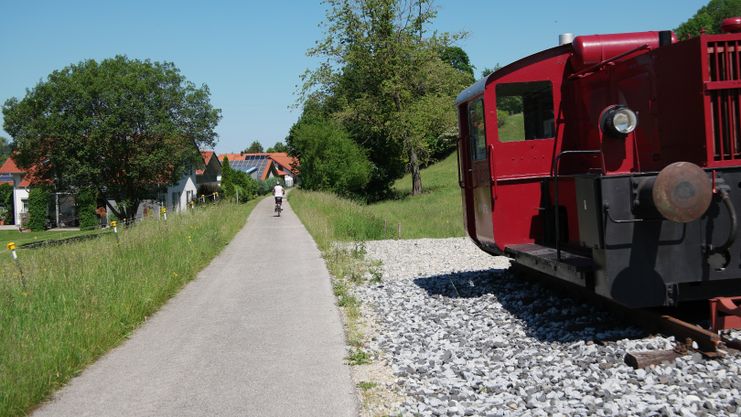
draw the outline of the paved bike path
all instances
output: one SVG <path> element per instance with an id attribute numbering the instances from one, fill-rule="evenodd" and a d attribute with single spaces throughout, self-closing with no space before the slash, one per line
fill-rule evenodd
<path id="1" fill-rule="evenodd" d="M 356 403 L 348 366 L 344 364 L 345 350 L 341 320 L 335 304 L 328 273 L 313 240 L 285 201 L 283 216 L 274 218 L 272 198 L 267 198 L 257 205 L 245 226 L 219 256 L 176 296 L 134 333 L 131 338 L 93 364 L 35 412 L 34 416 L 295 416 L 357 416 Z"/>

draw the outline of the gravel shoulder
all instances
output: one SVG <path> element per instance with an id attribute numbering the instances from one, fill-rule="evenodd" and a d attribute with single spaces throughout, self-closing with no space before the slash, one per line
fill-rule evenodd
<path id="1" fill-rule="evenodd" d="M 707 362 L 699 354 L 684 356 L 673 363 L 636 371 L 623 363 L 625 352 L 673 348 L 673 339 L 645 334 L 639 329 L 621 322 L 605 311 L 514 276 L 506 258 L 489 256 L 478 249 L 466 238 L 366 242 L 366 259 L 383 261 L 382 283 L 354 287 L 355 296 L 360 299 L 374 322 L 368 345 L 395 380 L 386 382 L 400 399 L 397 412 L 402 415 L 437 416 L 621 416 L 625 415 L 658 416 L 741 416 L 741 354 Z"/>

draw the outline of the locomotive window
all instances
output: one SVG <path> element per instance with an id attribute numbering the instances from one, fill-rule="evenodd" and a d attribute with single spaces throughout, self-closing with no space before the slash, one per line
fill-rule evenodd
<path id="1" fill-rule="evenodd" d="M 482 160 L 486 159 L 486 141 L 484 115 L 483 100 L 479 99 L 469 104 L 468 115 L 471 156 L 472 160 Z"/>
<path id="2" fill-rule="evenodd" d="M 555 131 L 552 92 L 552 85 L 550 81 L 498 84 L 496 88 L 498 124 L 498 134 L 500 142 L 509 142 L 550 138 L 555 137 Z"/>

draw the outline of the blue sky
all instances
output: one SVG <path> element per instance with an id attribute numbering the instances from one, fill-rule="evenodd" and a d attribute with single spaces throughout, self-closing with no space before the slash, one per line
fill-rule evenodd
<path id="1" fill-rule="evenodd" d="M 90 58 L 100 60 L 119 54 L 135 58 L 174 62 L 191 82 L 210 86 L 214 106 L 222 109 L 222 119 L 217 129 L 219 136 L 218 152 L 238 152 L 257 139 L 266 147 L 283 140 L 301 112 L 290 107 L 296 102 L 295 90 L 303 70 L 317 64 L 304 54 L 322 36 L 321 23 L 325 8 L 319 1 L 196 1 L 178 0 L 62 1 L 0 0 L 0 103 L 11 97 L 19 97 L 54 70 Z M 470 36 L 458 43 L 469 55 L 479 74 L 481 69 L 507 63 L 556 44 L 559 33 L 589 34 L 672 29 L 692 16 L 707 0 L 536 1 L 488 0 L 439 0 L 434 30 L 453 32 L 467 31 Z M 0 135 L 10 137 L 3 129 Z"/>

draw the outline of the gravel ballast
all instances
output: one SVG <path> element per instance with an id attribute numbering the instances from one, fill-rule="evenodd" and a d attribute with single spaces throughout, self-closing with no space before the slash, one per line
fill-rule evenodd
<path id="1" fill-rule="evenodd" d="M 673 348 L 673 338 L 646 335 L 640 329 L 618 321 L 610 314 L 591 305 L 514 276 L 506 258 L 486 255 L 466 238 L 366 242 L 366 258 L 383 261 L 382 283 L 354 287 L 355 295 L 375 313 L 378 329 L 369 347 L 391 366 L 405 401 L 399 411 L 401 415 L 442 416 L 592 416 L 654 415 L 704 416 L 733 416 L 741 413 L 741 354 L 710 362 L 697 354 L 681 357 L 675 363 L 634 370 L 622 362 L 626 352 Z"/>

